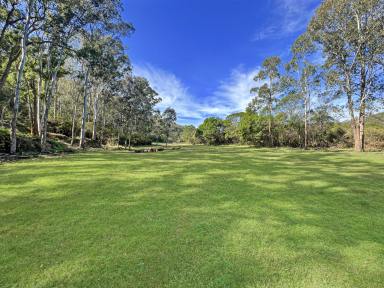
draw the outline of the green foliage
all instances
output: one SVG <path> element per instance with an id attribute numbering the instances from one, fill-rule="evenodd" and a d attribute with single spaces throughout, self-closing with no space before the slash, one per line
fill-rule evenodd
<path id="1" fill-rule="evenodd" d="M 183 127 L 182 136 L 181 135 L 183 143 L 196 144 L 197 141 L 196 136 L 196 128 L 192 125 L 188 125 Z"/>
<path id="2" fill-rule="evenodd" d="M 263 117 L 253 113 L 248 112 L 242 115 L 239 125 L 239 132 L 242 142 L 245 143 L 257 146 L 260 146 L 264 144 L 265 136 L 267 129 L 267 120 Z"/>
<path id="3" fill-rule="evenodd" d="M 20 151 L 20 153 L 38 153 L 41 151 L 40 138 L 31 136 L 26 134 L 18 133 L 17 136 L 17 151 Z M 10 148 L 10 139 L 9 135 L 10 135 L 9 129 L 0 128 L 0 153 L 8 153 Z M 48 142 L 48 150 L 47 152 L 51 153 L 55 153 L 64 152 L 69 150 L 66 145 L 62 143 L 51 139 Z"/>
<path id="4" fill-rule="evenodd" d="M 224 132 L 225 128 L 223 120 L 222 120 L 218 118 L 211 117 L 204 120 L 203 124 L 199 125 L 199 129 L 202 133 L 203 138 L 205 142 L 209 145 L 217 145 L 224 144 L 225 142 L 225 136 Z"/>

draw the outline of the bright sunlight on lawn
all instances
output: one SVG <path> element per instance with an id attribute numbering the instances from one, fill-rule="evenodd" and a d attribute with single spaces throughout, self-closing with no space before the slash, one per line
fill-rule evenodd
<path id="1" fill-rule="evenodd" d="M 257 149 L 230 146 L 226 147 L 185 147 L 181 150 L 147 154 L 133 154 L 122 152 L 96 152 L 70 155 L 63 158 L 19 162 L 0 165 L 0 287 L 317 287 L 384 287 L 384 155 L 379 153 L 361 154 L 346 152 L 307 152 L 284 149 Z"/>

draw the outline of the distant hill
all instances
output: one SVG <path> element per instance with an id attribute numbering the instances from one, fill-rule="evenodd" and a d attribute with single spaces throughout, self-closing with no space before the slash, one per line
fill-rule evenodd
<path id="1" fill-rule="evenodd" d="M 379 126 L 384 127 L 384 112 L 382 112 L 380 113 L 374 114 L 369 116 L 367 119 L 367 125 L 372 126 Z"/>

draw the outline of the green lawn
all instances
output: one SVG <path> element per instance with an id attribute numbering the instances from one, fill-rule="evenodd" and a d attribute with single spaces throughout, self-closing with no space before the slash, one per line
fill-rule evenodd
<path id="1" fill-rule="evenodd" d="M 284 149 L 257 149 L 242 147 L 204 147 L 200 146 L 151 154 L 134 154 L 123 152 L 96 152 L 70 155 L 63 158 L 24 161 L 0 166 L 0 287 L 283 287 L 384 287 L 384 154 L 357 154 L 350 152 L 307 152 Z"/>

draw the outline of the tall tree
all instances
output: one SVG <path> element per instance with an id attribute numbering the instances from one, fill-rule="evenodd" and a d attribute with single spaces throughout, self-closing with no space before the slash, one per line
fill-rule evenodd
<path id="1" fill-rule="evenodd" d="M 337 93 L 345 97 L 347 109 L 349 113 L 351 130 L 354 137 L 355 151 L 364 151 L 365 135 L 365 122 L 368 103 L 383 97 L 381 92 L 383 88 L 382 83 L 383 66 L 379 64 L 383 60 L 384 26 L 384 2 L 380 0 L 326 0 L 320 6 L 310 24 L 309 31 L 314 39 L 321 47 L 326 61 L 325 66 L 328 76 L 328 83 L 339 87 Z"/>
<path id="2" fill-rule="evenodd" d="M 316 50 L 315 46 L 309 34 L 304 33 L 295 41 L 291 48 L 293 57 L 287 67 L 288 72 L 292 72 L 289 79 L 293 89 L 293 93 L 297 94 L 303 101 L 304 119 L 304 148 L 307 149 L 309 140 L 309 132 L 311 105 L 311 97 L 314 93 L 315 87 L 319 82 L 316 66 L 311 62 L 311 58 Z"/>
<path id="3" fill-rule="evenodd" d="M 37 26 L 40 21 L 42 17 L 41 14 L 44 9 L 42 3 L 39 1 L 35 1 L 29 0 L 24 3 L 24 13 L 22 24 L 22 33 L 20 46 L 21 48 L 21 52 L 20 61 L 17 70 L 17 74 L 15 92 L 13 102 L 12 112 L 11 127 L 11 133 L 10 137 L 11 139 L 10 154 L 16 154 L 17 142 L 16 134 L 17 130 L 17 118 L 19 109 L 21 84 L 23 77 L 24 69 L 27 58 L 27 53 L 28 41 L 31 34 L 38 29 Z"/>
<path id="4" fill-rule="evenodd" d="M 128 74 L 123 83 L 122 97 L 119 98 L 119 106 L 118 108 L 120 116 L 121 127 L 120 131 L 125 135 L 129 149 L 131 146 L 131 142 L 133 134 L 141 131 L 145 134 L 145 128 L 149 128 L 151 126 L 152 118 L 155 112 L 154 108 L 156 104 L 160 102 L 157 92 L 151 88 L 148 81 L 144 78 L 140 77 L 132 77 Z"/>
<path id="5" fill-rule="evenodd" d="M 177 117 L 176 112 L 173 108 L 167 107 L 162 114 L 162 118 L 163 126 L 166 142 L 166 146 L 168 145 L 169 137 L 176 123 Z"/>
<path id="6" fill-rule="evenodd" d="M 260 87 L 252 88 L 250 93 L 257 93 L 257 95 L 252 101 L 251 105 L 256 109 L 266 110 L 268 114 L 268 125 L 269 145 L 273 146 L 274 142 L 273 141 L 272 127 L 274 106 L 277 100 L 277 96 L 279 89 L 279 83 L 280 75 L 279 68 L 281 61 L 280 57 L 275 56 L 267 58 L 263 61 L 262 67 L 258 74 L 254 79 L 257 82 L 267 82 Z"/>

